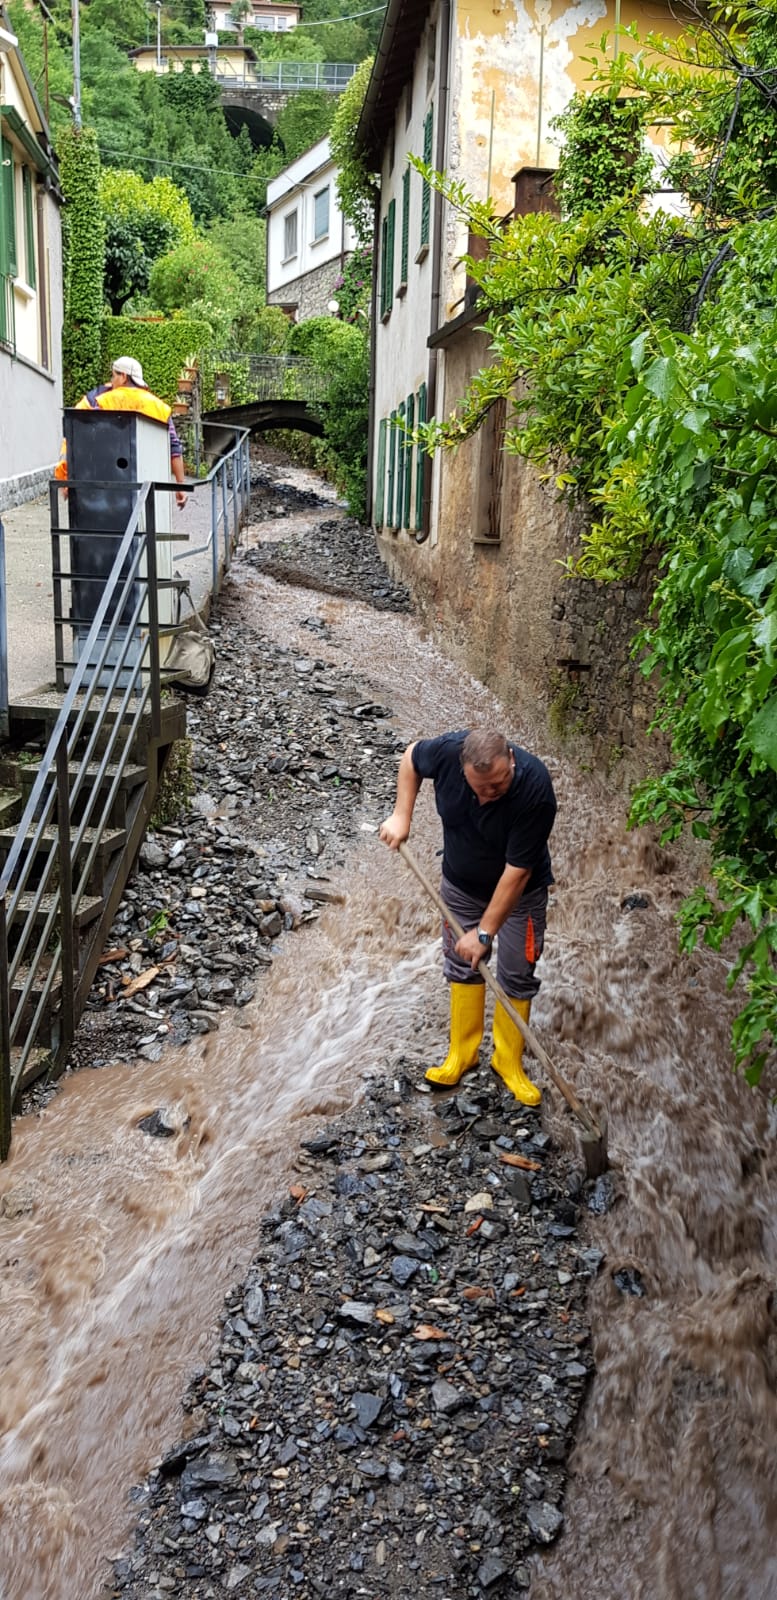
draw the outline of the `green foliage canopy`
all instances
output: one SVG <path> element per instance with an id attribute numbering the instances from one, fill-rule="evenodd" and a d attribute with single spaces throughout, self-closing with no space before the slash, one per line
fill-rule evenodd
<path id="1" fill-rule="evenodd" d="M 100 186 L 100 198 L 105 224 L 105 297 L 113 313 L 118 314 L 131 296 L 146 291 L 154 261 L 178 244 L 193 240 L 195 231 L 193 215 L 186 195 L 166 177 L 158 177 L 147 183 L 135 172 L 109 168 L 102 171 Z"/>

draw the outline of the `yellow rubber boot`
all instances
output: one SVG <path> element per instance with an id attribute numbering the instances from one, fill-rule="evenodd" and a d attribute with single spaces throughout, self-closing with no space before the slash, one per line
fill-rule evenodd
<path id="1" fill-rule="evenodd" d="M 494 1012 L 493 1027 L 494 1053 L 490 1064 L 517 1100 L 526 1106 L 537 1106 L 541 1099 L 541 1091 L 525 1074 L 522 1069 L 524 1042 L 523 1037 L 503 1006 L 498 1003 Z M 528 1024 L 532 1001 L 525 999 L 513 999 L 512 1003 L 524 1021 Z"/>
<path id="2" fill-rule="evenodd" d="M 477 1064 L 479 1051 L 484 1031 L 485 987 L 484 983 L 450 983 L 450 1047 L 445 1061 L 440 1067 L 430 1068 L 425 1075 L 427 1080 L 439 1086 L 447 1087 L 456 1085 L 467 1070 Z"/>

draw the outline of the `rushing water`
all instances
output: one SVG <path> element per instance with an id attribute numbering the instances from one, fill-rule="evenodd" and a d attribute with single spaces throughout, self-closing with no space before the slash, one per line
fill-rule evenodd
<path id="1" fill-rule="evenodd" d="M 119 1551 L 132 1519 L 128 1492 L 181 1429 L 179 1399 L 190 1370 L 207 1361 L 218 1305 L 253 1249 L 257 1217 L 285 1184 L 302 1131 L 358 1096 L 363 1076 L 410 1050 L 440 1047 L 446 1000 L 437 969 L 433 917 L 403 865 L 367 834 L 337 878 L 348 902 L 288 941 L 257 1006 L 157 1065 L 119 1066 L 75 1075 L 42 1115 L 17 1124 L 11 1161 L 0 1173 L 0 1362 L 0 1595 L 3 1600 L 83 1600 L 108 1592 L 105 1557 Z M 728 1064 L 726 962 L 709 951 L 679 962 L 671 919 L 684 886 L 682 870 L 652 844 L 622 831 L 618 803 L 570 764 L 551 762 L 561 806 L 553 846 L 557 874 L 541 993 L 532 1017 L 556 1061 L 591 1105 L 607 1107 L 617 1201 L 607 1217 L 592 1221 L 592 1238 L 607 1254 L 592 1296 L 596 1371 L 576 1452 L 563 1540 L 536 1567 L 533 1600 L 773 1600 L 777 1595 L 777 1342 L 774 1312 L 776 1163 L 768 1100 L 732 1078 Z M 537 748 L 531 733 L 434 648 L 410 619 L 279 586 L 236 570 L 262 629 L 308 651 L 311 637 L 299 624 L 315 610 L 331 625 L 331 645 L 316 637 L 315 652 L 368 675 L 404 738 L 472 722 L 497 721 Z M 172 1140 L 149 1140 L 135 1124 L 158 1104 L 180 1106 L 182 1132 Z M 429 866 L 438 837 L 430 796 L 423 794 L 413 843 Z M 620 1294 L 610 1274 L 622 1265 L 639 1271 L 645 1294 Z M 558 1138 L 572 1142 L 570 1120 L 546 1094 L 546 1113 Z M 625 910 L 620 902 L 635 892 L 648 898 L 647 909 Z"/>

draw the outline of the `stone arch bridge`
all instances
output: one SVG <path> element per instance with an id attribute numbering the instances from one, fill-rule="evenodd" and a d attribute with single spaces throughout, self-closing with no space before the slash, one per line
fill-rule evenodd
<path id="1" fill-rule="evenodd" d="M 325 433 L 321 410 L 327 403 L 328 381 L 309 360 L 297 357 L 226 353 L 208 353 L 201 362 L 202 422 L 244 428 L 256 433 L 276 429 L 293 429 L 320 437 Z"/>
<path id="2" fill-rule="evenodd" d="M 356 65 L 351 63 L 317 63 L 286 61 L 246 61 L 242 69 L 233 69 L 220 59 L 214 75 L 219 86 L 224 114 L 231 131 L 236 135 L 246 126 L 253 145 L 257 147 L 270 144 L 280 113 L 292 97 L 301 91 L 317 90 L 335 94 L 341 93 L 356 71 Z"/>

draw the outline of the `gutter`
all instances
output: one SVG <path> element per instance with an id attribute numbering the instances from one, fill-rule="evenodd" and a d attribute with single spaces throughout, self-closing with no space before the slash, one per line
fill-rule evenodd
<path id="1" fill-rule="evenodd" d="M 438 349 L 434 340 L 440 326 L 440 305 L 444 241 L 443 236 L 443 196 L 435 190 L 432 234 L 434 247 L 429 344 L 430 350 L 427 377 L 427 420 L 435 415 L 438 360 Z M 438 172 L 445 170 L 450 91 L 449 75 L 450 71 L 452 15 L 451 0 L 441 0 L 440 15 L 440 71 L 435 167 Z M 420 545 L 428 540 L 431 530 L 432 458 L 424 453 L 424 480 L 421 528 L 416 531 L 415 542 Z"/>

